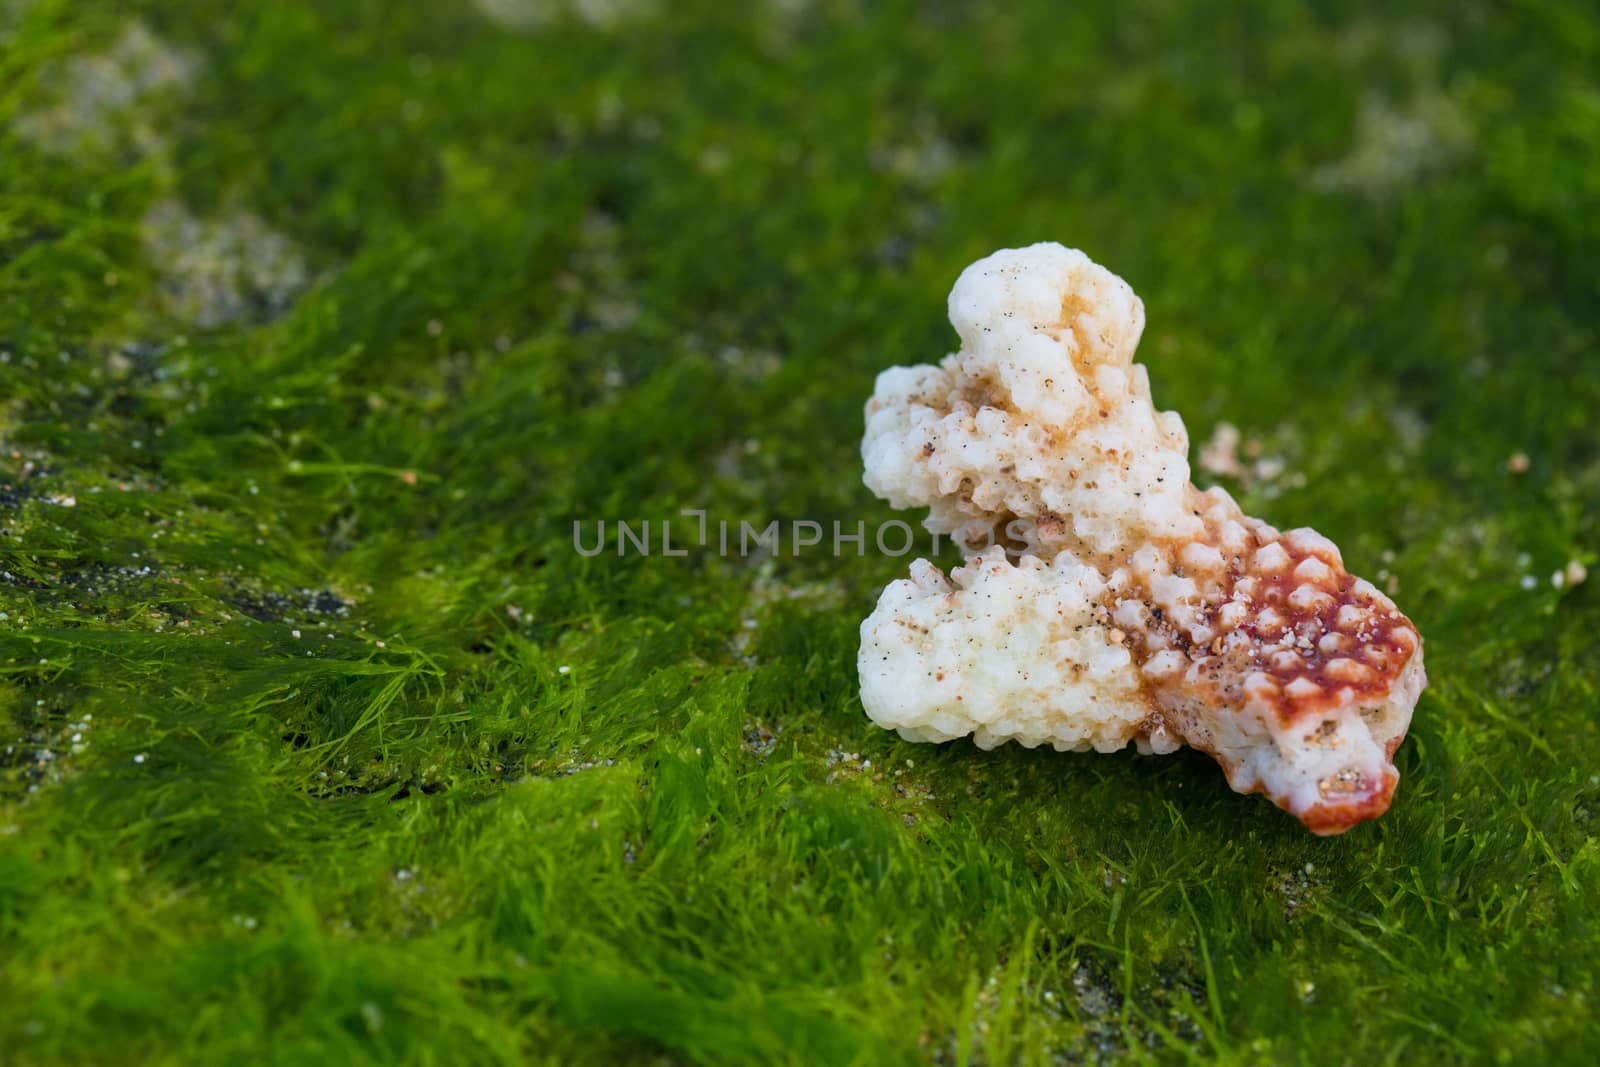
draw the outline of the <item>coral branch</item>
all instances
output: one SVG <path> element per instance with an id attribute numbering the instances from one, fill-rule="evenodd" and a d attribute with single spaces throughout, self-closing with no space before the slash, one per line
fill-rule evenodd
<path id="1" fill-rule="evenodd" d="M 1223 489 L 1198 490 L 1190 483 L 1185 429 L 1176 413 L 1155 411 L 1144 367 L 1131 362 L 1143 325 L 1143 305 L 1125 283 L 1075 250 L 1044 244 L 996 253 L 965 270 L 950 296 L 950 315 L 963 346 L 939 365 L 889 369 L 881 375 L 867 411 L 866 485 L 898 507 L 928 507 L 927 527 L 953 536 L 974 554 L 947 579 L 926 560 L 888 588 L 860 631 L 862 700 L 872 719 L 911 740 L 942 741 L 970 735 L 983 748 L 1007 741 L 1110 752 L 1133 742 L 1144 752 L 1170 752 L 1186 743 L 1217 758 L 1234 790 L 1264 793 L 1318 834 L 1337 833 L 1386 811 L 1399 776 L 1391 761 L 1425 682 L 1419 633 L 1384 594 L 1346 572 L 1337 547 L 1310 529 L 1281 532 L 1244 514 Z"/>

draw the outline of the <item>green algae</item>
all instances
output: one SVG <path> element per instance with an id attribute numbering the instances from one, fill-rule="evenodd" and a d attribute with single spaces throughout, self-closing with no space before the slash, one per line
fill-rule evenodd
<path id="1" fill-rule="evenodd" d="M 1334 17 L 1267 3 L 1226 16 L 1161 4 L 1120 15 L 1037 3 L 983 11 L 942 4 L 138 4 L 10 0 L 0 28 L 0 1062 L 377 1062 L 1590 1062 L 1596 1053 L 1598 584 L 1551 580 L 1600 545 L 1596 56 L 1600 25 L 1582 4 Z M 896 517 L 859 485 L 859 410 L 877 370 L 949 350 L 942 300 L 960 267 L 995 248 L 1044 238 L 1082 247 L 1143 295 L 1154 392 L 1203 442 L 1226 420 L 1269 465 L 1225 481 L 1254 515 L 1325 531 L 1420 624 L 1433 680 L 1398 759 L 1403 779 L 1393 811 L 1339 839 L 1317 840 L 1263 801 L 1233 795 L 1208 760 L 910 746 L 870 726 L 854 694 L 856 623 L 906 562 L 876 552 L 579 556 L 571 524 L 606 520 L 882 523 Z"/>

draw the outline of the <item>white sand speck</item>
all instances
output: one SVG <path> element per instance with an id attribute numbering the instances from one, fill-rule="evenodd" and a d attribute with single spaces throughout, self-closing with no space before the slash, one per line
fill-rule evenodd
<path id="1" fill-rule="evenodd" d="M 252 214 L 240 211 L 214 218 L 198 218 L 181 203 L 170 199 L 157 202 L 143 218 L 142 227 L 147 257 L 161 273 L 160 288 L 170 313 L 200 328 L 210 328 L 241 321 L 258 321 L 281 313 L 310 280 L 303 256 L 289 239 Z"/>
<path id="2" fill-rule="evenodd" d="M 654 0 L 473 0 L 473 5 L 485 18 L 505 29 L 521 32 L 534 31 L 564 18 L 572 18 L 594 28 L 604 30 L 614 29 L 654 11 Z"/>
<path id="3" fill-rule="evenodd" d="M 148 156 L 164 148 L 165 140 L 151 121 L 148 104 L 162 96 L 181 92 L 193 83 L 201 62 L 193 53 L 173 47 L 154 35 L 142 22 L 133 19 L 106 50 L 67 57 L 41 74 L 42 100 L 13 119 L 13 130 L 20 139 L 43 151 L 56 155 L 101 154 L 122 150 Z"/>

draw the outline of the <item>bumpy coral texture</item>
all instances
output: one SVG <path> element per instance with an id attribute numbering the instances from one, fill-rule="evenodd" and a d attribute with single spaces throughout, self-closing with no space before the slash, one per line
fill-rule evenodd
<path id="1" fill-rule="evenodd" d="M 1387 810 L 1399 776 L 1392 762 L 1425 681 L 1420 634 L 1381 591 L 1346 572 L 1336 545 L 1308 528 L 1281 532 L 1244 514 L 1224 489 L 1199 491 L 1189 481 L 1187 432 L 1176 413 L 1154 410 L 1145 369 L 1131 361 L 1145 322 L 1142 303 L 1125 282 L 1075 250 L 1049 243 L 998 252 L 964 270 L 948 300 L 961 348 L 936 366 L 896 367 L 881 373 L 869 404 L 863 451 L 866 485 L 895 506 L 928 508 L 927 527 L 953 537 L 973 554 L 947 578 L 926 560 L 888 587 L 861 629 L 859 665 L 864 706 L 873 720 L 910 740 L 940 742 L 970 735 L 984 749 L 1009 740 L 1067 750 L 1114 751 L 1133 741 L 1143 752 L 1165 753 L 1187 744 L 1215 757 L 1235 791 L 1262 792 L 1318 834 L 1338 833 Z"/>

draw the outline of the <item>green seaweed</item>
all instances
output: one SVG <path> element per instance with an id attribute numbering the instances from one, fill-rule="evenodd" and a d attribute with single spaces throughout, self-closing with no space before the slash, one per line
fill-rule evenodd
<path id="1" fill-rule="evenodd" d="M 0 1063 L 565 1063 L 1592 1062 L 1597 1054 L 1600 582 L 1552 581 L 1570 563 L 1600 565 L 1600 288 L 1600 23 L 1591 5 L 1321 8 L 851 2 L 130 3 L 3 0 L 0 25 Z M 1317 839 L 1259 798 L 1235 796 L 1209 760 L 907 745 L 869 723 L 855 694 L 856 624 L 907 561 L 872 549 L 579 555 L 572 523 L 711 520 L 882 524 L 898 517 L 859 484 L 860 407 L 882 367 L 936 358 L 954 345 L 942 301 L 960 268 L 995 248 L 1048 238 L 1083 248 L 1142 294 L 1154 392 L 1203 441 L 1225 420 L 1269 463 L 1221 479 L 1254 515 L 1333 536 L 1353 570 L 1389 587 L 1426 636 L 1431 687 L 1417 708 L 1393 811 L 1336 839 Z"/>

